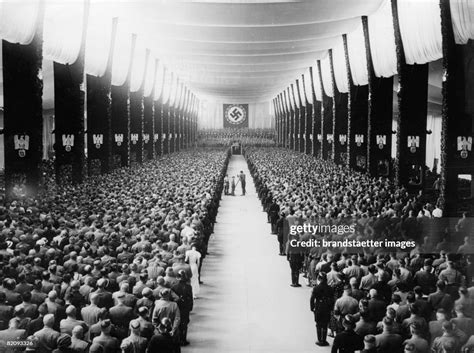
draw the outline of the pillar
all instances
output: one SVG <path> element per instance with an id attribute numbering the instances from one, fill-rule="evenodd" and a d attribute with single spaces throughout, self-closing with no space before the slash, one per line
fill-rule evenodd
<path id="1" fill-rule="evenodd" d="M 371 52 L 367 17 L 363 15 L 362 19 L 366 53 L 368 70 L 368 103 L 367 108 L 368 112 L 367 131 L 368 138 L 367 151 L 367 170 L 372 177 L 388 177 L 391 173 L 392 166 L 391 160 L 392 130 L 393 102 L 393 77 L 387 78 L 379 78 L 375 76 Z M 358 119 L 359 111 L 364 115 L 366 107 L 363 101 L 367 93 L 359 90 L 355 92 L 355 99 L 361 95 L 360 108 L 354 111 L 354 125 L 355 133 L 363 133 L 357 128 L 358 124 L 363 124 L 363 120 Z M 357 170 L 357 159 L 351 162 Z"/>
<path id="2" fill-rule="evenodd" d="M 291 125 L 292 127 L 291 120 L 291 112 L 289 104 L 289 94 L 288 96 L 289 89 L 288 89 L 284 91 L 284 104 L 286 113 L 285 115 L 286 119 L 285 126 L 286 139 L 285 148 L 291 148 L 292 142 L 292 136 Z"/>
<path id="3" fill-rule="evenodd" d="M 399 83 L 398 102 L 399 112 L 396 118 L 398 123 L 397 134 L 397 154 L 395 162 L 395 180 L 398 185 L 403 185 L 408 187 L 409 192 L 415 193 L 423 188 L 424 182 L 424 176 L 426 145 L 427 98 L 428 90 L 428 64 L 418 65 L 408 65 L 406 63 L 398 20 L 397 0 L 392 0 L 392 10 L 394 21 L 395 37 L 397 56 L 398 79 Z"/>
<path id="4" fill-rule="evenodd" d="M 334 70 L 334 63 L 332 49 L 329 53 L 330 56 L 331 74 L 334 93 L 333 102 L 334 115 L 333 124 L 333 140 L 334 162 L 337 164 L 347 165 L 347 161 L 348 141 L 347 142 L 348 130 L 348 112 L 349 93 L 344 93 L 339 91 L 336 84 Z M 346 45 L 346 38 L 344 34 L 344 42 Z"/>
<path id="5" fill-rule="evenodd" d="M 91 75 L 86 75 L 87 107 L 87 133 L 88 167 L 89 175 L 97 175 L 103 173 L 107 173 L 113 169 L 113 155 L 112 150 L 113 146 L 112 123 L 112 109 L 111 84 L 113 55 L 115 44 L 116 31 L 118 19 L 114 18 L 112 22 L 111 42 L 109 50 L 107 64 L 104 76 L 98 77 Z"/>
<path id="6" fill-rule="evenodd" d="M 312 138 L 312 155 L 318 158 L 322 158 L 322 134 L 321 130 L 322 120 L 322 106 L 321 102 L 317 100 L 315 91 L 314 80 L 314 76 L 313 67 L 310 67 L 310 73 L 311 87 L 312 91 L 311 93 L 313 98 L 312 113 L 312 134 L 311 132 Z"/>
<path id="7" fill-rule="evenodd" d="M 164 155 L 169 153 L 169 144 L 170 140 L 169 133 L 170 132 L 169 127 L 169 121 L 170 109 L 169 102 L 167 102 L 162 105 L 162 120 L 163 124 L 162 129 L 163 133 L 162 135 L 163 141 L 163 145 L 162 150 Z"/>
<path id="8" fill-rule="evenodd" d="M 70 65 L 54 62 L 54 96 L 55 118 L 55 160 L 56 182 L 61 185 L 70 183 L 77 184 L 83 182 L 87 174 L 85 150 L 85 100 L 84 81 L 85 45 L 87 29 L 88 9 L 88 2 L 85 2 L 81 44 L 80 50 L 76 61 Z"/>
<path id="9" fill-rule="evenodd" d="M 321 87 L 322 100 L 321 117 L 321 133 L 317 135 L 321 142 L 321 157 L 325 160 L 333 160 L 333 148 L 334 128 L 333 130 L 334 122 L 334 115 L 333 98 L 329 97 L 325 92 L 324 88 Z M 322 87 L 323 83 L 321 65 L 321 63 L 318 59 L 319 77 Z"/>
<path id="10" fill-rule="evenodd" d="M 297 85 L 296 83 L 297 90 L 299 107 L 298 126 L 298 140 L 297 151 L 304 153 L 305 149 L 305 130 L 306 108 L 303 104 L 300 89 L 299 81 L 297 79 Z"/>
<path id="11" fill-rule="evenodd" d="M 312 150 L 312 130 L 313 128 L 312 123 L 313 105 L 309 103 L 308 98 L 308 94 L 311 94 L 311 92 L 308 93 L 306 90 L 305 77 L 306 76 L 302 75 L 304 93 L 305 105 L 305 113 L 304 120 L 305 118 L 304 127 L 304 148 L 303 150 L 305 154 L 311 154 Z M 307 77 L 306 80 L 310 78 Z"/>
<path id="12" fill-rule="evenodd" d="M 474 98 L 472 94 L 474 87 L 474 44 L 471 39 L 466 45 L 459 45 L 455 43 L 451 17 L 450 0 L 441 0 L 441 14 L 443 49 L 443 59 L 444 79 L 442 85 L 443 102 L 442 113 L 441 160 L 441 192 L 439 200 L 444 212 L 444 216 L 453 217 L 459 217 L 462 211 L 468 211 L 471 216 L 474 207 L 472 200 L 473 195 L 474 157 L 472 151 L 472 139 L 474 135 Z M 471 183 L 460 184 L 459 174 L 471 175 Z"/>
<path id="13" fill-rule="evenodd" d="M 132 34 L 132 43 L 128 70 L 127 77 L 124 84 L 120 86 L 112 86 L 112 130 L 114 138 L 113 144 L 114 166 L 117 167 L 130 167 L 130 84 L 130 78 L 133 65 L 133 61 L 136 39 L 136 35 Z"/>
<path id="14" fill-rule="evenodd" d="M 145 144 L 144 125 L 144 85 L 147 69 L 150 50 L 146 49 L 145 64 L 142 78 L 141 79 L 141 84 L 137 91 L 130 93 L 130 159 L 131 165 L 144 163 L 144 148 Z M 149 141 L 149 135 L 148 137 L 148 143 Z"/>
<path id="15" fill-rule="evenodd" d="M 155 145 L 157 141 L 157 138 L 155 126 L 155 102 L 154 98 L 155 94 L 155 82 L 157 71 L 158 65 L 158 61 L 159 60 L 155 59 L 155 66 L 154 66 L 152 90 L 148 96 L 144 98 L 144 132 L 143 136 L 144 150 L 144 161 L 154 159 L 156 158 L 157 154 L 156 155 Z"/>
<path id="16" fill-rule="evenodd" d="M 154 101 L 154 124 L 155 128 L 154 139 L 154 148 L 156 157 L 158 157 L 162 155 L 162 109 L 161 98 L 159 99 Z"/>
<path id="17" fill-rule="evenodd" d="M 5 192 L 7 200 L 17 199 L 25 196 L 33 196 L 37 194 L 42 184 L 41 164 L 43 152 L 43 111 L 42 104 L 43 82 L 41 77 L 42 63 L 42 42 L 43 15 L 44 7 L 39 12 L 36 33 L 31 43 L 27 45 L 15 44 L 2 40 L 4 108 L 4 144 L 5 166 Z"/>
<path id="18" fill-rule="evenodd" d="M 301 110 L 296 100 L 295 93 L 294 84 L 291 84 L 291 91 L 293 106 L 293 136 L 294 134 L 292 148 L 294 151 L 298 151 L 299 143 L 299 126 L 300 110 Z M 296 82 L 297 87 L 298 86 L 298 82 Z"/>

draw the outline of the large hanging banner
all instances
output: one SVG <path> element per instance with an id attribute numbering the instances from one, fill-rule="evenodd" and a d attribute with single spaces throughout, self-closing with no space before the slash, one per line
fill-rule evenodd
<path id="1" fill-rule="evenodd" d="M 224 128 L 248 128 L 249 125 L 248 120 L 248 104 L 223 104 L 224 120 L 223 124 Z"/>

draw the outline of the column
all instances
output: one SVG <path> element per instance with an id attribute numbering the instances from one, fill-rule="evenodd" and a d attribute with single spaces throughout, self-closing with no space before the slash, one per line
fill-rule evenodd
<path id="1" fill-rule="evenodd" d="M 367 145 L 367 170 L 372 177 L 389 176 L 391 172 L 391 155 L 392 133 L 393 99 L 393 77 L 387 78 L 379 78 L 375 76 L 371 54 L 367 16 L 362 17 L 368 69 L 368 110 L 367 133 L 369 142 Z M 357 127 L 359 123 L 363 125 L 363 121 L 358 120 L 358 108 L 353 116 L 354 122 L 353 126 L 357 133 L 362 133 Z M 362 94 L 361 101 L 361 112 L 365 113 L 365 105 L 363 101 L 366 94 L 364 91 L 357 90 L 355 99 L 359 99 L 357 94 Z M 357 167 L 357 155 L 355 160 L 351 161 L 356 169 Z"/>
<path id="2" fill-rule="evenodd" d="M 41 76 L 42 65 L 43 21 L 43 15 L 44 7 L 39 12 L 36 33 L 31 43 L 27 45 L 15 44 L 2 40 L 4 108 L 4 143 L 5 165 L 5 191 L 7 200 L 20 199 L 23 195 L 32 196 L 37 194 L 42 183 L 41 163 L 43 154 L 43 111 L 42 104 L 43 82 Z"/>
<path id="3" fill-rule="evenodd" d="M 281 143 L 282 147 L 286 147 L 287 137 L 288 136 L 286 128 L 286 110 L 284 104 L 283 93 L 279 93 L 279 101 L 281 113 Z"/>
<path id="4" fill-rule="evenodd" d="M 132 166 L 136 163 L 141 164 L 144 160 L 144 83 L 147 69 L 150 50 L 146 49 L 145 64 L 142 78 L 141 76 L 141 84 L 137 91 L 130 93 L 130 162 Z"/>
<path id="5" fill-rule="evenodd" d="M 161 98 L 159 99 L 154 101 L 154 124 L 155 128 L 154 139 L 154 148 L 156 157 L 158 157 L 162 155 L 162 117 Z"/>
<path id="6" fill-rule="evenodd" d="M 85 179 L 87 172 L 85 150 L 85 105 L 84 72 L 85 45 L 87 29 L 88 7 L 88 2 L 85 2 L 81 44 L 80 50 L 76 61 L 70 65 L 54 62 L 54 95 L 55 117 L 55 158 L 56 182 L 61 185 L 71 183 L 76 184 L 80 183 Z"/>
<path id="7" fill-rule="evenodd" d="M 397 184 L 407 186 L 410 192 L 416 192 L 423 189 L 424 179 L 426 140 L 427 103 L 428 83 L 428 64 L 418 65 L 408 65 L 406 63 L 398 20 L 397 0 L 392 0 L 392 10 L 394 21 L 395 37 L 397 56 L 398 79 L 399 83 L 398 101 L 399 113 L 397 117 L 398 126 L 397 133 L 397 154 L 395 162 L 395 180 Z"/>
<path id="8" fill-rule="evenodd" d="M 300 107 L 299 107 L 295 97 L 295 93 L 294 84 L 291 84 L 291 88 L 292 100 L 294 108 L 293 107 L 294 112 L 293 119 L 293 128 L 294 136 L 292 149 L 295 151 L 298 151 L 299 145 L 299 138 L 300 140 L 299 131 L 299 125 L 300 111 Z M 298 82 L 296 82 L 297 87 L 298 86 Z"/>
<path id="9" fill-rule="evenodd" d="M 321 102 L 317 100 L 315 90 L 314 76 L 313 67 L 310 67 L 310 76 L 313 101 L 312 118 L 312 155 L 318 158 L 322 158 L 322 133 L 321 129 L 322 123 L 322 106 Z"/>
<path id="10" fill-rule="evenodd" d="M 321 135 L 317 137 L 321 139 L 321 157 L 325 160 L 333 160 L 333 146 L 334 128 L 333 130 L 334 122 L 334 115 L 333 98 L 329 97 L 325 92 L 324 88 L 321 87 L 322 100 L 321 117 Z M 322 78 L 321 63 L 318 59 L 319 74 L 319 78 L 322 86 L 323 79 Z"/>
<path id="11" fill-rule="evenodd" d="M 108 59 L 106 69 L 104 75 L 100 77 L 87 74 L 86 78 L 87 82 L 87 115 L 88 119 L 87 124 L 88 167 L 89 175 L 97 175 L 103 173 L 107 173 L 113 169 L 113 157 L 112 150 L 113 146 L 112 123 L 112 107 L 111 86 L 113 55 L 115 44 L 115 39 L 118 19 L 114 18 L 112 22 L 111 42 L 108 55 Z"/>
<path id="12" fill-rule="evenodd" d="M 144 148 L 144 161 L 149 160 L 155 159 L 157 155 L 155 148 L 155 143 L 157 142 L 157 138 L 155 126 L 155 102 L 154 98 L 155 94 L 155 82 L 157 73 L 158 65 L 158 61 L 159 60 L 155 59 L 155 63 L 153 75 L 153 80 L 152 89 L 150 95 L 144 98 L 144 132 L 143 136 Z"/>
<path id="13" fill-rule="evenodd" d="M 136 40 L 136 36 L 134 33 L 131 38 L 132 42 L 129 64 L 127 76 L 124 84 L 120 86 L 112 86 L 112 130 L 114 137 L 113 151 L 115 167 L 130 167 L 130 84 L 131 70 L 133 66 L 133 60 Z"/>
<path id="14" fill-rule="evenodd" d="M 444 211 L 444 216 L 453 217 L 459 217 L 462 210 L 472 212 L 473 208 L 472 200 L 474 183 L 471 178 L 470 189 L 468 182 L 464 187 L 460 183 L 459 174 L 474 176 L 474 157 L 472 151 L 472 140 L 474 133 L 474 106 L 472 96 L 474 85 L 473 69 L 474 47 L 472 40 L 464 45 L 459 45 L 455 42 L 451 17 L 449 0 L 441 0 L 442 37 L 443 41 L 443 61 L 444 77 L 442 89 L 443 99 L 442 118 L 441 155 L 441 192 L 439 201 Z"/>
<path id="15" fill-rule="evenodd" d="M 331 49 L 329 52 L 332 77 L 332 81 L 334 92 L 333 105 L 334 111 L 333 136 L 333 140 L 334 162 L 337 164 L 347 165 L 347 154 L 348 118 L 348 113 L 349 94 L 340 92 L 337 87 L 335 79 L 333 53 Z M 344 41 L 346 45 L 346 42 L 344 34 Z"/>
<path id="16" fill-rule="evenodd" d="M 169 137 L 170 131 L 169 126 L 170 114 L 170 106 L 169 101 L 164 104 L 163 105 L 163 113 L 162 117 L 163 123 L 163 149 L 162 147 L 163 154 L 168 154 L 169 152 L 170 136 Z"/>
<path id="17" fill-rule="evenodd" d="M 275 97 L 272 101 L 274 113 L 275 125 L 277 144 L 278 146 L 279 142 L 279 118 L 277 110 L 276 102 L 276 98 Z"/>
<path id="18" fill-rule="evenodd" d="M 304 154 L 312 154 L 312 130 L 313 128 L 312 123 L 313 105 L 309 103 L 308 98 L 308 94 L 309 94 L 306 90 L 305 77 L 306 76 L 302 75 L 304 93 L 305 105 L 305 115 L 304 120 L 305 118 L 304 129 Z M 306 80 L 310 79 L 307 76 Z"/>
<path id="19" fill-rule="evenodd" d="M 298 142 L 297 151 L 304 153 L 305 149 L 305 130 L 306 108 L 303 104 L 301 95 L 300 88 L 299 80 L 297 80 L 297 84 L 296 84 L 298 96 L 299 109 L 298 124 Z"/>
<path id="20" fill-rule="evenodd" d="M 284 102 L 286 113 L 286 143 L 285 148 L 291 149 L 293 139 L 292 138 L 292 129 L 291 112 L 289 102 L 289 89 L 287 88 L 288 89 L 284 91 Z"/>

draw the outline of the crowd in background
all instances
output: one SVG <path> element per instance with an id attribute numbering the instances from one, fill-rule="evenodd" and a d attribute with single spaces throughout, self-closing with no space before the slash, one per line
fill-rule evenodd
<path id="1" fill-rule="evenodd" d="M 230 146 L 232 143 L 237 142 L 245 146 L 253 146 L 257 147 L 274 146 L 276 145 L 276 135 L 274 129 L 237 129 L 227 128 L 224 129 L 200 130 L 198 134 L 198 146 L 212 147 L 217 146 Z"/>
<path id="2" fill-rule="evenodd" d="M 186 335 L 194 300 L 199 297 L 200 267 L 207 252 L 207 243 L 213 230 L 229 156 L 226 149 L 211 151 L 180 152 L 133 168 L 122 168 L 105 175 L 92 177 L 82 184 L 64 186 L 37 199 L 29 198 L 12 202 L 0 208 L 0 339 L 1 351 L 18 350 L 18 347 L 6 347 L 6 341 L 25 340 L 31 345 L 24 347 L 27 351 L 42 352 L 179 352 L 182 345 L 187 345 Z"/>
<path id="3" fill-rule="evenodd" d="M 474 265 L 473 220 L 465 213 L 457 220 L 442 219 L 442 209 L 425 201 L 423 194 L 411 195 L 404 189 L 383 178 L 375 179 L 342 166 L 291 151 L 275 148 L 259 149 L 247 148 L 246 155 L 249 167 L 273 233 L 277 235 L 280 255 L 287 257 L 291 270 L 292 287 L 299 287 L 300 273 L 305 277 L 308 285 L 314 286 L 309 307 L 314 312 L 318 345 L 328 345 L 327 335 L 335 336 L 331 352 L 418 352 L 454 353 L 474 351 Z M 305 249 L 289 245 L 293 239 L 302 241 L 313 239 L 340 240 L 376 240 L 415 241 L 415 246 L 404 249 L 400 247 L 354 248 L 316 246 Z M 354 225 L 354 230 L 338 233 L 302 232 L 291 235 L 290 227 L 303 224 L 322 225 Z"/>

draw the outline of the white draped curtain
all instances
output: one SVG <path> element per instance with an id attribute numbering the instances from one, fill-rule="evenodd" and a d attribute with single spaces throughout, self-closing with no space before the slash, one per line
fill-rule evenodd
<path id="1" fill-rule="evenodd" d="M 368 84 L 367 56 L 365 46 L 365 41 L 362 24 L 357 29 L 347 35 L 347 41 L 349 60 L 351 72 L 352 79 L 354 84 L 359 86 Z"/>
<path id="2" fill-rule="evenodd" d="M 36 32 L 37 24 L 39 18 L 40 0 L 32 0 L 27 2 L 7 1 L 0 1 L 0 38 L 8 41 L 12 43 L 17 43 L 25 45 L 29 44 L 33 39 Z"/>
<path id="3" fill-rule="evenodd" d="M 163 64 L 161 60 L 158 61 L 157 76 L 155 82 L 155 92 L 154 90 L 155 97 L 154 95 L 155 100 L 161 99 L 160 98 L 162 94 L 164 82 L 164 78 L 165 70 Z"/>
<path id="4" fill-rule="evenodd" d="M 124 84 L 127 78 L 128 70 L 130 64 L 132 44 L 132 36 L 124 27 L 119 20 L 118 24 L 113 56 L 112 73 L 112 85 L 116 86 L 120 86 Z"/>
<path id="5" fill-rule="evenodd" d="M 431 0 L 418 1 L 408 0 L 398 0 L 398 13 L 400 29 L 407 64 L 423 64 L 440 59 L 442 55 L 441 18 L 439 1 Z"/>
<path id="6" fill-rule="evenodd" d="M 347 93 L 349 89 L 348 75 L 345 57 L 345 53 L 343 39 L 344 38 L 340 37 L 337 42 L 337 43 L 333 48 L 333 61 L 335 80 L 338 91 L 342 93 Z"/>
<path id="7" fill-rule="evenodd" d="M 153 88 L 155 84 L 156 76 L 156 72 L 155 67 L 156 69 L 157 60 L 152 57 L 154 56 L 150 56 L 148 62 L 147 71 L 145 76 L 144 91 L 144 95 L 145 97 L 149 97 L 151 95 Z"/>
<path id="8" fill-rule="evenodd" d="M 450 7 L 452 20 L 455 39 L 457 44 L 466 44 L 469 39 L 474 39 L 474 0 L 450 0 Z"/>
<path id="9" fill-rule="evenodd" d="M 84 20 L 87 15 L 85 12 L 85 0 L 60 0 L 62 1 L 46 2 L 45 8 L 43 34 L 44 43 L 43 44 L 43 53 L 45 58 L 49 59 L 62 64 L 73 64 L 78 58 L 81 46 L 83 36 Z"/>
<path id="10" fill-rule="evenodd" d="M 371 46 L 370 47 L 374 70 L 377 77 L 383 77 L 387 78 L 397 74 L 397 68 L 396 53 L 393 22 L 391 3 L 390 0 L 386 0 L 375 14 L 368 16 L 368 25 L 370 42 Z"/>
<path id="11" fill-rule="evenodd" d="M 298 78 L 298 84 L 299 92 L 301 99 L 302 106 L 304 106 L 306 105 L 305 94 L 304 96 L 305 89 L 304 91 L 303 75 Z M 298 104 L 299 106 L 299 100 L 297 96 Z M 295 88 L 296 90 L 296 87 Z"/>
<path id="12" fill-rule="evenodd" d="M 96 4 L 92 4 L 89 11 L 88 25 L 86 37 L 85 62 L 85 72 L 96 77 L 100 77 L 104 75 L 106 71 L 111 42 L 113 19 L 106 14 L 105 9 L 101 8 Z"/>
<path id="13" fill-rule="evenodd" d="M 306 98 L 309 103 L 309 104 L 313 104 L 313 97 L 311 84 L 311 80 L 310 69 L 308 68 L 304 74 L 304 85 Z"/>
<path id="14" fill-rule="evenodd" d="M 322 80 L 322 84 L 325 94 L 330 97 L 333 97 L 334 95 L 333 85 L 331 73 L 331 68 L 329 55 L 327 55 L 321 62 Z"/>
<path id="15" fill-rule="evenodd" d="M 133 62 L 131 74 L 130 87 L 130 92 L 135 92 L 139 90 L 142 84 L 144 78 L 144 74 L 146 58 L 147 49 L 146 48 L 145 43 L 141 37 L 137 37 L 137 39 L 133 57 Z"/>

